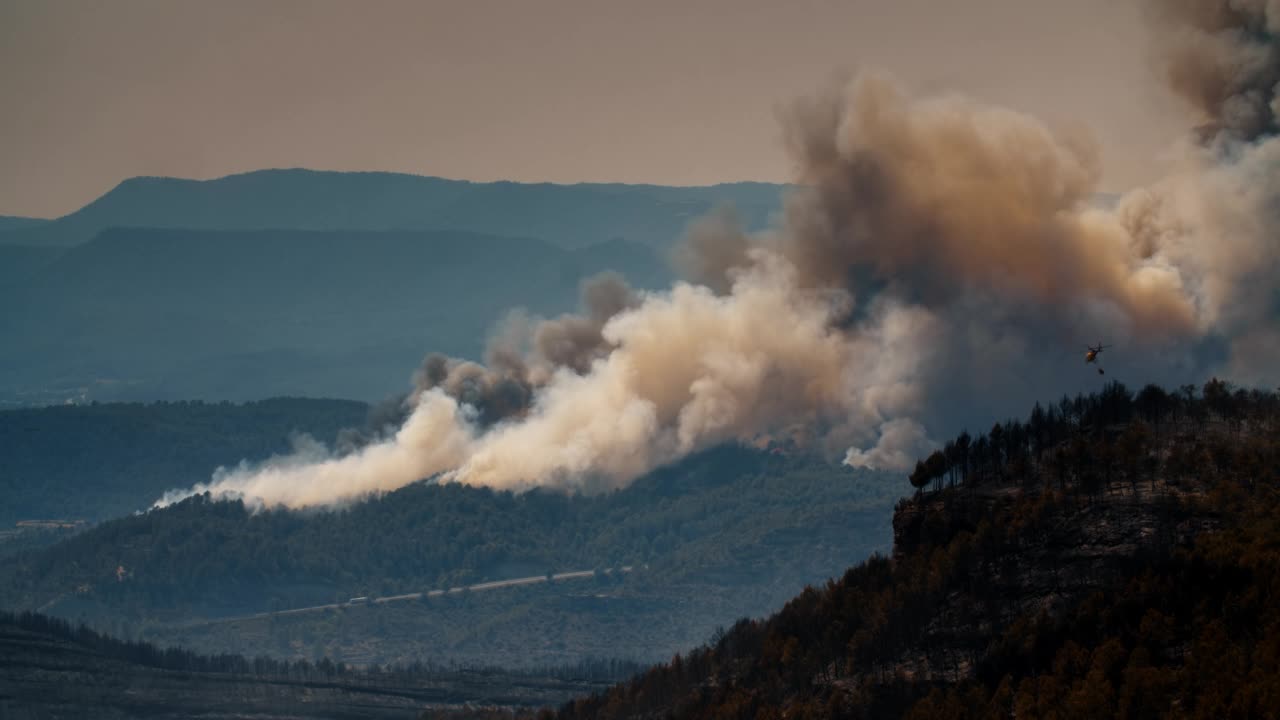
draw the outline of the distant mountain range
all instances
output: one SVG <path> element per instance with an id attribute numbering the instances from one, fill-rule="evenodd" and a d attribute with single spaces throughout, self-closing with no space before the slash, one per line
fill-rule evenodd
<path id="1" fill-rule="evenodd" d="M 478 358 L 493 326 L 513 307 L 547 315 L 574 309 L 581 280 L 604 270 L 618 271 L 639 287 L 666 287 L 671 279 L 665 254 L 690 222 L 723 204 L 732 204 L 748 227 L 762 227 L 781 205 L 782 185 L 738 183 L 704 187 L 669 187 L 648 185 L 478 183 L 404 174 L 327 172 L 293 169 L 258 171 L 206 181 L 147 177 L 129 179 L 81 209 L 55 220 L 0 217 L 0 408 L 74 401 L 122 399 L 251 399 L 282 394 L 377 399 L 402 388 L 425 352 L 433 351 Z"/>
<path id="2" fill-rule="evenodd" d="M 783 186 L 764 183 L 736 183 L 699 187 L 583 183 L 570 185 L 493 182 L 483 183 L 384 172 L 333 172 L 299 169 L 260 170 L 206 181 L 158 177 L 130 178 L 81 209 L 52 221 L 0 217 L 0 244 L 67 246 L 86 242 L 104 229 L 121 226 L 222 230 L 298 229 L 313 230 L 459 230 L 538 239 L 563 247 L 573 248 L 616 239 L 663 247 L 678 239 L 689 222 L 721 204 L 734 204 L 747 226 L 762 226 L 779 207 Z"/>
<path id="3" fill-rule="evenodd" d="M 5 248 L 11 255 L 24 257 L 30 274 L 0 285 L 0 402 L 11 406 L 100 399 L 254 399 L 280 394 L 378 399 L 407 387 L 409 377 L 427 351 L 479 358 L 489 332 L 511 308 L 522 307 L 544 315 L 574 309 L 581 281 L 604 270 L 620 270 L 638 287 L 667 286 L 670 278 L 665 262 L 651 248 L 619 240 L 570 251 L 538 239 L 501 237 L 457 231 L 407 232 L 268 230 L 231 232 L 176 229 L 112 229 L 53 258 L 35 248 Z"/>

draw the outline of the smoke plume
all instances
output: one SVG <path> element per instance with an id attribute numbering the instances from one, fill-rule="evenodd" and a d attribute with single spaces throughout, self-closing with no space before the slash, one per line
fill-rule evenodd
<path id="1" fill-rule="evenodd" d="M 816 447 L 856 467 L 904 469 L 960 422 L 997 419 L 1046 394 L 1081 389 L 1098 379 L 1079 361 L 1084 342 L 1108 341 L 1122 348 L 1137 382 L 1202 380 L 1208 370 L 1228 371 L 1244 381 L 1273 381 L 1280 343 L 1276 326 L 1280 198 L 1277 194 L 1277 3 L 1255 0 L 1147 2 L 1161 73 L 1197 116 L 1171 176 L 1098 207 L 1098 147 L 1082 135 L 1057 131 L 1029 116 L 957 96 L 918 97 L 886 75 L 864 72 L 836 91 L 797 103 L 785 119 L 787 144 L 799 172 L 779 223 L 764 232 L 747 233 L 727 209 L 694 223 L 674 257 L 686 280 L 663 292 L 635 292 L 616 276 L 603 276 L 584 286 L 581 312 L 544 320 L 513 315 L 497 331 L 482 363 L 429 355 L 403 405 L 407 417 L 395 432 L 343 454 L 312 446 L 258 466 L 220 470 L 209 484 L 165 496 L 162 505 L 197 491 L 293 508 L 343 503 L 427 478 L 512 489 L 551 486 L 590 491 L 621 486 L 650 469 L 714 444 L 806 429 Z"/>
<path id="2" fill-rule="evenodd" d="M 1156 39 L 1159 62 L 1171 89 L 1192 105 L 1200 115 L 1202 138 L 1211 138 L 1225 133 L 1237 139 L 1250 140 L 1276 133 L 1278 112 L 1276 94 L 1280 71 L 1276 34 L 1280 29 L 1280 4 L 1272 0 L 1148 0 L 1147 9 L 1157 30 Z"/>
<path id="3" fill-rule="evenodd" d="M 485 353 L 485 364 L 452 358 L 436 353 L 429 354 L 413 377 L 413 389 L 404 404 L 413 407 L 425 391 L 438 388 L 448 396 L 476 410 L 479 424 L 485 428 L 505 419 L 526 414 L 536 392 L 554 378 L 559 371 L 566 370 L 580 375 L 589 372 L 594 361 L 607 355 L 614 347 L 603 335 L 604 326 L 612 317 L 639 304 L 639 296 L 618 273 L 606 272 L 588 279 L 581 288 L 581 314 L 565 314 L 553 319 L 535 320 L 517 312 L 510 315 L 491 339 Z"/>

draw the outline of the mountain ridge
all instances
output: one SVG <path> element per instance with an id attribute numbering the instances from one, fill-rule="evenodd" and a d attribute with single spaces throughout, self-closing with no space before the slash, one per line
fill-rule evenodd
<path id="1" fill-rule="evenodd" d="M 780 208 L 783 185 L 745 181 L 706 186 L 672 186 L 613 183 L 521 183 L 510 181 L 479 182 L 410 174 L 372 171 L 347 172 L 291 168 L 257 170 L 204 180 L 155 176 L 129 177 L 79 209 L 55 219 L 7 229 L 0 224 L 0 243 L 62 246 L 80 244 L 109 227 L 147 227 L 222 230 L 302 229 L 307 230 L 469 230 L 487 234 L 533 236 L 564 247 L 578 247 L 619 237 L 651 246 L 667 246 L 678 239 L 687 223 L 723 204 L 735 205 L 747 226 L 760 227 Z"/>
<path id="2" fill-rule="evenodd" d="M 51 221 L 50 219 L 21 216 L 0 215 L 0 233 L 10 230 L 15 230 L 42 225 Z"/>

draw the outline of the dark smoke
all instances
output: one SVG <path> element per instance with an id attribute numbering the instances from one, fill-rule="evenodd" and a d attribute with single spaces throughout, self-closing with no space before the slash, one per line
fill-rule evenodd
<path id="1" fill-rule="evenodd" d="M 1124 226 L 1110 213 L 1093 207 L 1099 173 L 1095 147 L 1085 139 L 1055 133 L 1023 115 L 954 97 L 919 99 L 910 97 L 885 76 L 861 75 L 847 91 L 801 103 L 787 120 L 790 147 L 800 169 L 800 187 L 787 201 L 784 225 L 775 232 L 751 238 L 729 222 L 711 221 L 696 229 L 683 253 L 683 267 L 694 270 L 691 278 L 717 288 L 728 287 L 734 271 L 747 263 L 752 246 L 780 253 L 797 268 L 803 287 L 845 290 L 858 299 L 874 295 L 933 309 L 945 308 L 974 293 L 989 294 L 1005 304 L 1030 305 L 1065 326 L 1092 304 L 1124 318 L 1129 328 L 1146 338 L 1177 336 L 1192 328 L 1194 311 L 1172 274 L 1149 253 L 1137 252 Z"/>
<path id="2" fill-rule="evenodd" d="M 484 364 L 449 357 L 436 353 L 429 354 L 413 377 L 413 390 L 403 403 L 403 407 L 412 408 L 424 392 L 436 388 L 475 411 L 477 424 L 487 427 L 506 419 L 519 417 L 527 412 L 537 390 L 553 379 L 558 372 L 566 371 L 581 375 L 589 372 L 594 361 L 608 354 L 612 347 L 602 336 L 602 328 L 614 316 L 639 304 L 641 298 L 618 273 L 605 272 L 585 280 L 580 290 L 581 312 L 564 314 L 555 318 L 532 321 L 519 314 L 508 317 L 503 330 L 492 338 L 486 351 Z"/>
<path id="3" fill-rule="evenodd" d="M 538 323 L 533 333 L 533 364 L 541 363 L 552 368 L 568 368 L 579 374 L 588 372 L 593 361 L 607 354 L 612 348 L 602 336 L 602 328 L 614 316 L 639 304 L 640 299 L 620 274 L 610 272 L 597 275 L 585 281 L 581 290 L 582 314 L 568 314 Z"/>
<path id="4" fill-rule="evenodd" d="M 1200 113 L 1204 124 L 1200 130 L 1201 139 L 1209 140 L 1224 134 L 1237 140 L 1252 140 L 1277 133 L 1277 85 L 1280 81 L 1280 51 L 1276 34 L 1280 29 L 1280 4 L 1272 0 L 1148 0 L 1147 9 L 1159 31 L 1157 38 L 1160 63 L 1171 88 Z"/>

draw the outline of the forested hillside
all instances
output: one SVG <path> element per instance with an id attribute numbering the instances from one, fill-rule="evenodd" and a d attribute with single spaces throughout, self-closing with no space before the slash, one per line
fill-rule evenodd
<path id="1" fill-rule="evenodd" d="M 207 481 L 216 467 L 236 465 L 243 460 L 259 461 L 291 449 L 290 436 L 305 432 L 322 441 L 333 442 L 342 429 L 363 427 L 369 418 L 369 405 L 355 401 L 279 398 L 241 404 L 191 402 L 127 403 L 21 409 L 0 412 L 0 493 L 6 500 L 0 507 L 0 527 L 11 528 L 16 521 L 26 519 L 81 519 L 94 522 L 126 515 L 149 507 L 165 490 Z"/>
<path id="2" fill-rule="evenodd" d="M 164 509 L 110 521 L 54 546 L 15 554 L 0 569 L 0 606 L 48 611 L 199 647 L 248 652 L 278 632 L 302 643 L 283 652 L 326 652 L 340 626 L 348 655 L 370 635 L 384 644 L 365 651 L 387 658 L 436 657 L 525 664 L 535 657 L 557 662 L 604 654 L 657 659 L 701 641 L 727 617 L 765 612 L 797 590 L 889 545 L 889 507 L 904 491 L 889 475 L 828 464 L 811 458 L 730 446 L 712 450 L 641 478 L 626 489 L 593 497 L 542 490 L 516 494 L 454 484 L 419 484 L 336 511 L 302 513 L 282 510 L 251 513 L 240 502 L 215 502 L 200 496 Z M 517 593 L 485 600 L 489 612 L 449 624 L 447 644 L 413 643 L 408 627 L 426 635 L 446 618 L 437 607 L 410 604 L 412 612 L 349 613 L 338 619 L 321 615 L 240 626 L 194 627 L 190 621 L 424 591 L 478 582 L 622 565 L 636 568 L 620 587 L 608 591 L 618 602 L 565 602 L 564 595 L 584 592 L 567 586 L 553 594 Z M 567 645 L 552 645 L 566 637 L 560 622 L 589 629 L 588 615 L 600 618 L 602 635 L 589 633 Z M 513 632 L 528 640 L 525 657 L 501 661 L 493 649 L 507 646 Z M 608 654 L 607 638 L 632 643 Z"/>
<path id="3" fill-rule="evenodd" d="M 1151 385 L 1135 395 L 1117 383 L 1096 394 L 1034 409 L 1028 420 L 1003 423 L 976 437 L 963 434 L 919 467 L 912 478 L 921 493 L 897 507 L 894 557 L 875 557 L 825 585 L 809 588 L 765 621 L 743 620 L 713 642 L 600 695 L 564 706 L 559 717 L 771 717 L 930 718 L 1275 717 L 1280 702 L 1280 400 L 1275 393 L 1239 390 L 1216 380 L 1199 389 L 1188 386 L 1171 393 Z"/>
<path id="4" fill-rule="evenodd" d="M 893 490 L 881 475 L 727 446 L 654 473 L 623 490 L 599 496 L 578 496 L 545 489 L 519 494 L 457 484 L 418 484 L 335 511 L 301 512 L 273 509 L 252 514 L 241 502 L 211 501 L 200 495 L 171 507 L 109 521 L 53 548 L 20 558 L 3 570 L 6 606 L 36 607 L 55 595 L 88 584 L 92 598 L 112 608 L 174 614 L 193 606 L 261 610 L 313 600 L 326 602 L 367 594 L 386 594 L 546 572 L 555 569 L 662 563 L 673 573 L 703 573 L 710 569 L 690 554 L 692 545 L 710 540 L 699 552 L 716 552 L 731 563 L 720 571 L 750 582 L 750 556 L 735 556 L 734 547 L 797 541 L 789 535 L 803 529 L 819 534 L 837 502 L 848 508 L 889 501 Z M 117 567 L 124 565 L 129 581 L 117 581 Z M 289 598 L 293 586 L 307 597 Z"/>

